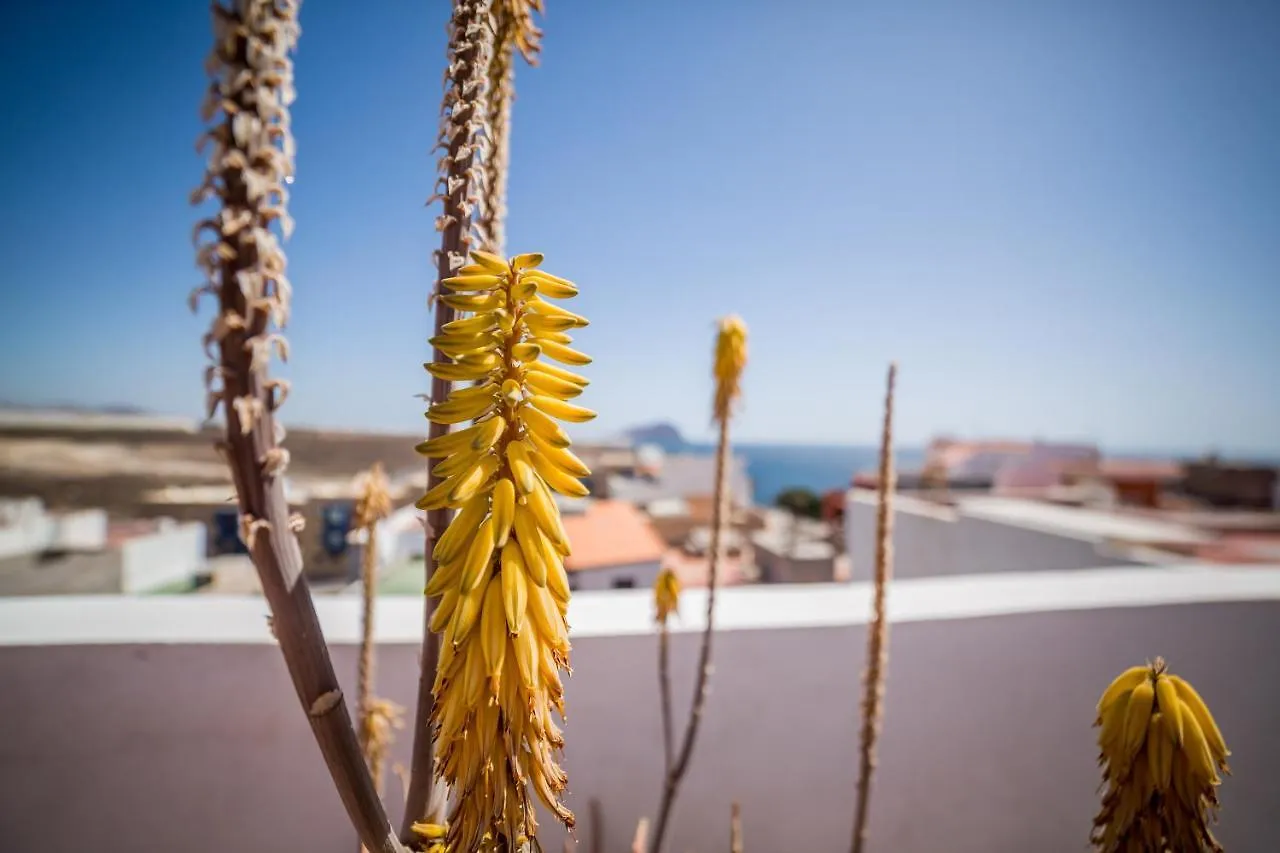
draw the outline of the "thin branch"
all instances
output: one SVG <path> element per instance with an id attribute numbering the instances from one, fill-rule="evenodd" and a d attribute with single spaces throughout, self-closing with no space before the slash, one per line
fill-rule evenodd
<path id="1" fill-rule="evenodd" d="M 473 244 L 472 213 L 478 202 L 474 165 L 482 162 L 483 128 L 485 120 L 483 83 L 492 44 L 492 25 L 488 0 L 456 0 L 450 27 L 447 82 L 442 108 L 439 144 L 447 151 L 442 161 L 443 213 L 436 223 L 442 235 L 437 261 L 437 279 L 433 295 L 439 295 L 439 281 L 450 276 L 463 262 Z M 447 792 L 436 781 L 435 740 L 432 723 L 434 708 L 433 688 L 440 655 L 440 636 L 429 629 L 437 600 L 424 596 L 424 630 L 409 787 L 400 837 L 407 843 L 414 839 L 413 824 L 421 820 L 444 823 Z M 453 513 L 445 507 L 428 511 L 424 560 L 427 579 L 435 568 L 433 555 L 436 539 L 444 533 Z M 453 320 L 456 312 L 442 300 L 434 299 L 434 336 L 441 336 L 444 326 Z M 448 400 L 453 383 L 433 376 L 430 394 L 433 401 Z M 431 423 L 428 438 L 436 438 L 450 431 L 448 425 Z M 428 489 L 437 486 L 442 478 L 429 472 Z M 438 350 L 433 350 L 433 361 L 442 362 L 449 358 Z"/>
<path id="2" fill-rule="evenodd" d="M 729 514 L 729 491 L 727 474 L 729 450 L 729 416 L 719 417 L 719 433 L 715 467 L 715 502 L 713 508 L 711 552 L 709 566 L 706 624 L 703 632 L 692 708 L 687 723 L 678 757 L 667 773 L 655 828 L 652 853 L 660 853 L 671 811 L 680 783 L 687 769 L 707 698 L 711 671 L 712 643 L 714 632 L 714 612 L 720 565 L 723 559 L 724 541 L 723 529 Z"/>
<path id="3" fill-rule="evenodd" d="M 744 853 L 743 837 L 740 806 L 738 802 L 734 801 L 731 805 L 730 840 L 730 853 Z"/>
<path id="4" fill-rule="evenodd" d="M 887 657 L 888 627 L 886 612 L 887 585 L 892 571 L 892 537 L 893 505 L 896 477 L 893 455 L 893 409 L 896 378 L 896 364 L 890 363 L 887 377 L 879 471 L 873 614 L 868 630 L 867 649 L 867 667 L 865 672 L 859 768 L 856 792 L 856 812 L 851 850 L 855 853 L 863 853 L 866 841 L 870 788 L 876 764 L 875 748 L 881 727 L 882 705 Z"/>
<path id="5" fill-rule="evenodd" d="M 664 751 L 664 775 L 670 776 L 674 757 L 674 738 L 672 712 L 670 666 L 669 668 L 669 632 L 665 619 L 659 625 L 659 682 Z"/>

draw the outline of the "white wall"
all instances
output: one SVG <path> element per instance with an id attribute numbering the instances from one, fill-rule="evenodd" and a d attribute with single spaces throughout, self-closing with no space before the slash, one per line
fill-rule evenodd
<path id="1" fill-rule="evenodd" d="M 0 501 L 0 558 L 30 554 L 45 550 L 53 541 L 55 526 L 53 521 L 46 513 L 43 503 L 37 498 L 26 498 Z"/>
<path id="2" fill-rule="evenodd" d="M 425 532 L 419 518 L 424 514 L 411 504 L 395 511 L 378 526 L 378 545 L 380 565 L 396 564 L 415 558 L 421 558 L 425 550 Z"/>
<path id="3" fill-rule="evenodd" d="M 629 579 L 635 589 L 647 590 L 652 588 L 661 566 L 658 561 L 596 568 L 570 572 L 571 588 L 577 590 L 613 590 L 617 581 Z"/>
<path id="4" fill-rule="evenodd" d="M 127 594 L 145 592 L 169 584 L 192 580 L 206 563 L 207 527 L 199 522 L 175 523 L 167 520 L 156 533 L 133 538 L 124 543 L 122 550 L 121 591 Z"/>
<path id="5" fill-rule="evenodd" d="M 53 533 L 51 547 L 76 551 L 98 551 L 106 547 L 108 531 L 108 517 L 105 509 L 96 508 L 67 512 L 53 517 Z"/>

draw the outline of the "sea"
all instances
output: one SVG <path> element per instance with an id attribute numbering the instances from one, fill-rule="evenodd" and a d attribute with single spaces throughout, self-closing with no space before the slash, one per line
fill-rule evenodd
<path id="1" fill-rule="evenodd" d="M 733 444 L 733 453 L 746 460 L 753 489 L 753 504 L 770 506 L 779 493 L 790 488 L 806 488 L 820 495 L 826 491 L 848 487 L 854 474 L 875 470 L 878 466 L 879 448 L 871 446 L 842 446 L 759 444 Z M 898 470 L 917 468 L 922 464 L 924 452 L 923 448 L 902 448 L 895 453 Z M 685 447 L 687 452 L 714 453 L 713 445 L 692 444 Z"/>

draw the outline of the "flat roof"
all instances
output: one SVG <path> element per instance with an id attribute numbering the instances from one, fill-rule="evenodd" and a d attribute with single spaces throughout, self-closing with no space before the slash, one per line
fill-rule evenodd
<path id="1" fill-rule="evenodd" d="M 893 496 L 893 506 L 896 513 L 903 512 L 935 519 L 941 521 L 957 521 L 958 513 L 953 507 L 930 500 L 913 496 L 896 491 Z M 853 488 L 848 494 L 850 501 L 874 506 L 878 504 L 878 491 L 871 489 Z"/>
<path id="2" fill-rule="evenodd" d="M 1031 500 L 982 495 L 957 497 L 957 506 L 961 514 L 968 517 L 997 522 L 1091 542 L 1118 541 L 1141 543 L 1166 543 L 1197 544 L 1212 541 L 1213 537 L 1194 526 L 1100 510 L 1055 505 Z"/>

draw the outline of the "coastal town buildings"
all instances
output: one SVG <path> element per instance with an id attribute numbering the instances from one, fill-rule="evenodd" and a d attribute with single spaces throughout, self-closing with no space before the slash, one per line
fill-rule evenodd
<path id="1" fill-rule="evenodd" d="M 111 520 L 100 508 L 50 512 L 38 498 L 0 499 L 0 597 L 63 594 L 126 594 L 193 589 L 206 564 L 206 525 L 166 518 L 127 521 Z"/>
<path id="2" fill-rule="evenodd" d="M 1274 558 L 1279 537 L 1276 467 L 1225 459 L 1142 459 L 1109 457 L 1091 444 L 1012 440 L 969 440 L 947 437 L 929 443 L 920 468 L 899 471 L 895 545 L 900 576 L 1081 569 L 1179 559 L 1257 564 Z M 4 489 L 19 495 L 0 516 L 0 563 L 8 559 L 8 588 L 48 593 L 182 587 L 208 593 L 257 591 L 256 576 L 243 551 L 232 487 L 211 448 L 212 436 L 196 424 L 130 414 L 98 415 L 83 421 L 63 412 L 44 420 L 28 412 L 0 422 L 0 461 L 6 463 Z M 586 501 L 560 501 L 567 523 L 575 527 L 575 548 L 567 567 L 577 589 L 645 587 L 661 566 L 672 567 L 690 589 L 707 584 L 716 460 L 708 450 L 693 452 L 668 434 L 661 443 L 643 443 L 626 438 L 582 443 L 574 449 L 593 470 Z M 289 435 L 295 457 L 285 489 L 289 502 L 305 521 L 300 537 L 308 578 L 316 592 L 353 591 L 365 542 L 351 527 L 356 474 L 380 458 L 388 461 L 394 512 L 379 524 L 378 548 L 387 590 L 420 595 L 425 534 L 414 502 L 425 486 L 425 467 L 406 437 L 296 430 Z M 734 452 L 729 463 L 730 516 L 720 583 L 732 585 L 822 583 L 867 579 L 873 547 L 875 471 L 848 472 L 853 488 L 821 496 L 816 519 L 802 519 L 778 508 L 754 505 L 746 456 Z M 135 569 L 86 569 L 90 562 L 136 566 L 149 551 L 139 542 L 193 535 L 191 524 L 203 529 L 192 556 L 170 556 L 172 578 Z"/>
<path id="3" fill-rule="evenodd" d="M 973 455 L 950 479 L 903 472 L 895 499 L 892 653 L 876 790 L 875 843 L 904 851 L 934 851 L 961 837 L 982 850 L 1027 850 L 1078 843 L 1096 806 L 1090 711 L 1099 691 L 1121 668 L 1162 653 L 1211 700 L 1233 747 L 1254 762 L 1280 760 L 1276 739 L 1266 737 L 1276 708 L 1274 661 L 1242 681 L 1221 665 L 1265 648 L 1280 612 L 1280 513 L 1252 506 L 1256 475 L 1219 475 L 1218 486 L 1193 486 L 1158 469 L 1141 489 L 1107 457 L 1045 461 L 1030 451 L 996 465 Z M 351 835 L 323 774 L 267 624 L 252 565 L 227 538 L 188 549 L 193 570 L 171 555 L 158 563 L 209 578 L 199 597 L 102 594 L 178 590 L 161 586 L 85 585 L 88 561 L 181 528 L 219 534 L 217 514 L 231 508 L 227 483 L 179 481 L 133 491 L 111 507 L 73 506 L 65 488 L 59 505 L 25 499 L 0 505 L 0 546 L 30 562 L 61 550 L 67 571 L 61 586 L 21 600 L 0 589 L 1 752 L 14 779 L 0 834 L 12 849 L 77 850 L 84 840 L 74 827 L 96 820 L 111 850 L 181 844 L 190 822 L 176 819 L 191 800 L 214 801 L 238 819 L 214 824 L 205 842 L 220 849 L 276 849 L 284 825 L 298 827 L 312 846 Z M 859 487 L 824 497 L 816 520 L 753 504 L 739 479 L 727 559 L 721 567 L 713 679 L 698 767 L 687 779 L 688 795 L 715 811 L 740 801 L 746 816 L 784 807 L 795 825 L 751 824 L 752 845 L 828 849 L 847 842 L 847 804 L 857 713 L 814 714 L 780 747 L 746 751 L 803 709 L 857 708 L 874 541 L 876 495 Z M 660 566 L 673 567 L 687 587 L 670 638 L 677 685 L 691 677 L 704 610 L 713 466 L 709 460 L 612 447 L 600 452 L 615 468 L 592 483 L 592 497 L 561 502 L 571 554 L 573 678 L 566 682 L 574 807 L 612 849 L 626 849 L 638 812 L 635 778 L 661 778 L 651 584 Z M 382 596 L 376 621 L 380 694 L 410 707 L 419 675 L 423 530 L 415 507 L 423 467 L 412 459 L 391 469 L 397 507 L 378 529 Z M 365 542 L 346 529 L 343 555 L 329 557 L 331 571 L 309 577 L 317 612 L 342 679 L 356 670 L 360 602 L 350 572 Z M 350 525 L 334 509 L 349 506 L 354 473 L 309 469 L 304 458 L 289 486 L 289 501 L 309 518 L 303 545 L 313 554 Z M 1266 810 L 1228 806 L 1219 835 L 1232 850 L 1270 837 Z M 1273 802 L 1280 787 L 1266 774 L 1240 774 L 1227 781 L 1234 803 Z M 824 785 L 782 801 L 768 778 L 824 780 Z M 697 822 L 680 830 L 691 846 L 711 849 L 722 830 Z M 1064 770 L 1054 775 L 989 764 L 995 752 Z M 951 795 L 920 799 L 921 777 Z M 228 787 L 228 768 L 247 766 L 256 772 Z M 124 759 L 137 785 L 113 785 Z M 406 763 L 409 738 L 398 738 L 392 760 Z M 979 797 L 969 797 L 975 768 L 985 768 Z M 270 765 L 261 763 L 264 732 L 271 738 Z M 1049 680 L 1025 677 L 1030 660 Z M 215 730 L 216 744 L 189 734 Z"/>

